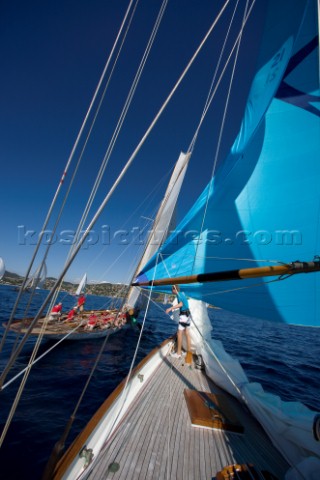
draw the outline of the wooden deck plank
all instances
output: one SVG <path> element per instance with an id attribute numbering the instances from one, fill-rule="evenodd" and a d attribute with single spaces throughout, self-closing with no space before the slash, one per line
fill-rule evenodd
<path id="1" fill-rule="evenodd" d="M 136 410 L 136 417 L 131 419 L 131 423 L 135 431 L 136 432 L 126 439 L 125 446 L 122 451 L 122 456 L 124 459 L 124 465 L 119 476 L 114 478 L 119 478 L 119 480 L 123 480 L 127 478 L 134 478 L 135 472 L 139 473 L 142 467 L 141 457 L 145 456 L 145 448 L 148 443 L 148 432 L 156 431 L 156 425 L 158 420 L 158 416 L 154 414 L 154 405 L 147 396 L 144 399 L 144 404 L 139 406 Z M 160 374 L 157 378 L 157 382 L 153 386 L 153 390 L 156 391 L 162 392 L 166 382 L 166 377 L 165 372 L 160 372 Z M 157 399 L 159 402 L 159 395 Z"/>
<path id="2" fill-rule="evenodd" d="M 116 451 L 115 461 L 120 464 L 120 469 L 112 477 L 116 479 L 125 479 L 130 472 L 130 467 L 134 467 L 136 463 L 135 456 L 137 456 L 139 445 L 137 445 L 137 440 L 140 441 L 142 436 L 144 441 L 143 430 L 145 423 L 144 419 L 139 410 L 133 410 L 131 416 L 125 420 L 128 428 L 122 432 L 120 446 L 121 448 Z M 151 414 L 146 405 L 141 405 L 142 409 L 145 409 L 146 416 Z M 139 433 L 139 437 L 133 435 L 133 429 Z"/>
<path id="3" fill-rule="evenodd" d="M 170 471 L 176 467 L 172 464 L 178 462 L 178 458 L 176 456 L 178 449 L 174 448 L 177 444 L 177 438 L 179 427 L 181 424 L 181 419 L 182 402 L 179 394 L 180 390 L 180 382 L 178 372 L 176 369 L 177 361 L 171 359 L 172 364 L 169 381 L 170 381 L 172 387 L 170 403 L 170 420 L 168 417 L 168 427 L 167 440 L 164 444 L 164 448 L 162 452 L 162 459 L 159 463 L 160 466 L 159 471 L 159 478 L 170 478 Z M 156 470 L 154 473 L 154 478 L 158 478 Z"/>
<path id="4" fill-rule="evenodd" d="M 97 462 L 88 478 L 93 479 L 105 479 L 124 480 L 128 478 L 135 480 L 168 479 L 185 479 L 196 480 L 204 478 L 212 479 L 224 466 L 234 463 L 253 463 L 262 468 L 267 468 L 276 458 L 275 475 L 282 479 L 287 466 L 281 456 L 273 448 L 258 424 L 236 400 L 228 396 L 228 400 L 233 404 L 240 422 L 246 427 L 243 435 L 204 429 L 191 426 L 189 413 L 183 392 L 185 388 L 216 393 L 221 393 L 220 389 L 215 386 L 208 380 L 203 372 L 187 365 L 181 360 L 168 357 L 145 387 L 147 392 L 136 401 L 111 439 L 101 461 Z M 120 469 L 114 473 L 108 472 L 108 465 L 113 462 L 119 463 Z"/>
<path id="5" fill-rule="evenodd" d="M 170 448 L 170 437 L 171 425 L 175 415 L 175 411 L 170 410 L 172 407 L 170 399 L 170 394 L 174 399 L 178 391 L 178 386 L 174 385 L 172 381 L 170 381 L 171 388 L 171 392 L 168 391 L 168 398 L 166 406 L 167 408 L 167 414 L 163 415 L 162 429 L 158 433 L 158 435 L 154 447 L 153 463 L 149 463 L 147 471 L 146 480 L 151 480 L 154 478 L 160 478 L 160 471 L 166 471 L 167 465 L 168 452 Z M 174 404 L 176 408 L 178 408 L 178 404 Z"/>
<path id="6" fill-rule="evenodd" d="M 200 433 L 199 438 L 200 456 L 199 454 L 200 466 L 200 473 L 201 477 L 200 478 L 211 478 L 211 476 L 209 477 L 209 471 L 211 475 L 211 468 L 209 470 L 207 462 L 208 458 L 205 454 L 206 446 L 205 448 L 206 443 L 205 438 L 205 432 L 202 430 Z"/>
<path id="7" fill-rule="evenodd" d="M 99 470 L 95 467 L 96 474 L 91 473 L 90 478 L 99 478 L 100 470 L 106 471 L 109 463 L 114 462 L 118 462 L 121 468 L 118 472 L 111 474 L 111 472 L 108 473 L 108 478 L 112 478 L 117 479 L 121 478 L 124 471 L 126 472 L 126 464 L 130 463 L 133 452 L 134 444 L 134 438 L 133 431 L 139 430 L 141 422 L 143 422 L 143 417 L 141 417 L 141 411 L 145 411 L 145 416 L 147 419 L 151 412 L 146 410 L 148 404 L 151 411 L 152 405 L 147 397 L 143 397 L 139 403 L 139 409 L 133 408 L 127 416 L 124 419 L 116 435 L 113 435 L 107 446 L 107 450 L 103 458 L 105 458 L 99 462 L 102 464 Z M 158 382 L 165 381 L 165 376 L 163 375 L 158 377 Z M 131 438 L 131 443 L 127 441 Z M 127 448 L 122 448 L 124 444 Z"/>
<path id="8" fill-rule="evenodd" d="M 158 415 L 159 409 L 156 416 L 152 410 L 153 420 L 146 432 L 145 440 L 141 448 L 139 457 L 138 462 L 138 466 L 132 479 L 139 478 L 145 478 L 146 472 L 146 467 L 150 465 L 150 459 L 152 455 L 155 439 L 156 441 L 157 436 L 162 429 L 163 425 L 162 423 L 165 415 L 166 408 L 168 404 L 167 402 L 168 392 L 166 392 L 166 379 L 165 377 L 164 382 L 159 390 L 160 394 L 157 399 L 159 403 L 160 411 L 161 415 Z"/>
<path id="9" fill-rule="evenodd" d="M 183 452 L 185 447 L 185 436 L 184 434 L 185 430 L 184 425 L 185 419 L 183 405 L 180 396 L 179 398 L 179 402 L 177 402 L 178 406 L 178 411 L 179 415 L 176 416 L 177 419 L 176 424 L 174 427 L 176 435 L 171 435 L 170 448 L 171 453 L 172 451 L 172 459 L 169 465 L 169 478 L 182 478 L 178 473 L 179 461 L 180 456 Z"/>

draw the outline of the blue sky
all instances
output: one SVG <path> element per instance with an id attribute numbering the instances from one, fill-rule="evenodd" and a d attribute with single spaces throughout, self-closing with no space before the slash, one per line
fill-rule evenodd
<path id="1" fill-rule="evenodd" d="M 3 0 L 0 13 L 1 91 L 0 110 L 1 214 L 0 254 L 9 270 L 24 275 L 34 249 L 35 239 L 39 233 L 96 86 L 119 29 L 129 1 L 68 0 L 42 1 Z M 67 278 L 76 282 L 86 271 L 90 281 L 128 281 L 139 255 L 132 232 L 145 227 L 143 216 L 153 216 L 164 192 L 169 174 L 181 151 L 187 149 L 199 121 L 223 41 L 223 34 L 233 11 L 229 8 L 136 159 L 94 228 L 90 244 L 83 248 L 68 272 Z M 98 206 L 144 133 L 207 31 L 224 2 L 214 2 L 207 0 L 170 0 L 135 97 L 104 176 L 93 210 Z M 110 85 L 96 130 L 89 144 L 57 232 L 57 238 L 48 258 L 48 276 L 57 276 L 64 263 L 69 247 L 63 243 L 69 231 L 75 230 L 151 31 L 160 6 L 160 1 L 140 0 L 127 40 Z M 207 183 L 211 173 L 227 82 L 223 83 L 206 119 L 187 173 L 178 209 L 178 218 L 185 214 Z M 249 37 L 242 40 L 248 42 L 247 56 L 239 59 L 238 75 L 232 95 L 236 105 L 227 117 L 227 132 L 222 147 L 222 158 L 236 135 L 247 92 L 244 79 L 252 47 Z M 67 180 L 61 190 L 64 196 L 67 186 Z M 124 238 L 119 230 L 128 232 Z"/>

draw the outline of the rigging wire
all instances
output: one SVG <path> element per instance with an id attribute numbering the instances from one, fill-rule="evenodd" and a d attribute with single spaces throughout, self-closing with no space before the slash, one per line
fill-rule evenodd
<path id="1" fill-rule="evenodd" d="M 190 144 L 189 149 L 191 151 L 193 151 L 200 129 L 213 99 L 212 93 L 215 82 L 222 59 L 223 53 L 224 53 L 231 28 L 235 15 L 239 1 L 238 0 L 235 7 L 233 13 L 222 48 L 220 54 L 214 73 L 209 90 L 203 111 L 200 120 Z"/>
<path id="2" fill-rule="evenodd" d="M 63 433 L 60 438 L 56 443 L 52 452 L 45 468 L 44 479 L 48 478 L 52 478 L 51 475 L 54 468 L 56 464 L 60 457 L 62 450 L 64 449 L 65 443 L 70 432 L 73 423 L 76 417 L 77 412 L 82 401 L 84 395 L 89 385 L 93 375 L 105 349 L 107 343 L 111 333 L 111 328 L 102 344 L 93 366 L 84 386 L 74 409 L 70 416 Z M 119 310 L 118 314 L 116 318 L 118 317 L 120 310 Z"/>
<path id="3" fill-rule="evenodd" d="M 17 379 L 28 369 L 34 366 L 37 362 L 43 358 L 48 354 L 71 335 L 77 331 L 83 324 L 83 322 L 81 322 L 73 329 L 64 336 L 57 342 L 48 349 L 42 354 L 33 361 L 31 365 L 29 365 L 22 370 L 21 371 L 2 386 L 1 390 L 3 390 L 6 388 Z"/>
<path id="4" fill-rule="evenodd" d="M 102 345 L 94 364 L 76 405 L 70 417 L 62 436 L 56 444 L 46 466 L 45 470 L 44 479 L 49 478 L 50 474 L 59 458 L 71 429 L 75 417 L 87 389 L 94 373 L 101 359 L 102 354 L 105 349 L 110 333 L 105 339 Z M 127 394 L 127 387 L 132 374 L 132 372 L 140 345 L 145 323 L 147 313 L 150 301 L 148 302 L 143 322 L 140 331 L 134 354 L 122 393 L 120 399 L 119 403 L 122 404 L 111 428 L 110 432 L 112 431 L 123 409 L 126 399 L 123 394 Z M 118 316 L 124 303 L 124 301 L 118 312 Z M 126 295 L 127 295 L 130 285 L 128 285 Z M 109 437 L 105 441 L 106 444 Z"/>
<path id="5" fill-rule="evenodd" d="M 230 98 L 231 90 L 233 83 L 235 70 L 238 58 L 243 31 L 250 14 L 255 3 L 255 0 L 252 3 L 249 11 L 247 15 L 249 0 L 247 0 L 244 12 L 243 20 L 241 28 L 233 48 L 229 56 L 228 61 L 230 60 L 233 53 L 234 48 L 237 47 L 230 80 L 227 97 L 220 129 L 219 134 L 217 148 L 215 153 L 211 179 L 209 186 L 206 200 L 206 204 L 204 209 L 198 244 L 196 247 L 196 253 L 199 247 L 200 241 L 203 231 L 207 213 L 208 206 L 213 184 L 213 180 L 216 168 L 221 145 L 222 135 L 224 131 L 225 122 Z M 197 254 L 195 254 L 193 265 L 193 269 L 196 261 Z M 227 63 L 223 70 L 224 73 Z M 236 7 L 236 9 L 238 5 L 238 1 Z"/>
<path id="6" fill-rule="evenodd" d="M 97 99 L 116 47 L 120 38 L 133 4 L 135 0 L 130 0 L 130 2 L 121 25 L 112 49 L 100 78 L 92 99 L 85 117 L 65 167 L 57 188 L 40 232 L 36 247 L 32 257 L 16 300 L 14 305 L 8 322 L 8 326 L 11 325 L 22 295 L 27 279 L 30 274 L 34 261 L 38 253 L 44 235 L 58 197 L 68 171 L 73 159 L 90 116 Z M 7 335 L 8 331 L 6 328 L 0 343 L 0 352 L 2 351 Z M 75 173 L 70 183 L 69 192 L 73 181 Z M 51 237 L 53 237 L 55 230 L 54 230 Z M 61 214 L 60 212 L 59 219 Z"/>
<path id="7" fill-rule="evenodd" d="M 143 59 L 140 65 L 133 85 L 131 88 L 128 99 L 131 101 L 132 97 L 142 73 L 143 69 L 157 32 L 167 4 L 168 0 L 164 0 L 161 7 L 159 14 L 157 18 L 156 23 L 148 43 L 147 48 L 143 56 Z M 105 346 L 105 341 L 102 347 L 85 385 L 79 399 L 77 404 L 71 416 L 67 426 L 60 442 L 64 445 L 66 439 L 70 431 L 73 420 L 79 407 L 90 382 L 93 374 L 99 362 Z M 127 100 L 124 112 L 126 113 L 128 109 L 130 104 Z M 104 169 L 100 169 L 100 180 L 103 173 Z M 123 123 L 124 115 L 121 115 L 121 120 Z M 117 315 L 119 315 L 121 308 L 120 308 Z M 122 306 L 126 297 L 125 295 Z M 130 286 L 129 284 L 128 289 L 129 291 Z M 120 122 L 120 127 L 122 124 Z M 113 143 L 114 146 L 115 139 Z M 105 157 L 105 159 L 110 157 Z M 85 220 L 83 218 L 83 223 Z M 71 253 L 72 256 L 72 250 Z"/>
<path id="8" fill-rule="evenodd" d="M 102 162 L 94 185 L 86 206 L 77 231 L 74 239 L 77 241 L 88 215 L 101 182 L 104 173 L 121 130 L 135 93 L 144 69 L 147 60 L 155 39 L 168 2 L 168 0 L 163 0 L 161 7 L 151 34 L 138 69 L 130 89 L 122 111 L 106 152 Z M 71 252 L 72 254 L 72 247 Z"/>
<path id="9" fill-rule="evenodd" d="M 67 190 L 54 226 L 52 232 L 51 237 L 44 255 L 44 260 L 45 262 L 51 246 L 51 240 L 54 236 L 61 218 L 65 206 L 75 179 L 87 145 L 105 97 L 109 85 L 122 49 L 133 19 L 139 0 L 135 0 L 136 2 L 133 8 L 130 18 L 129 18 L 127 27 L 122 39 L 117 55 L 115 59 L 104 89 L 99 102 L 97 106 L 89 129 L 85 139 L 84 144 L 78 158 L 77 164 L 73 173 L 69 186 Z M 56 301 L 57 297 L 62 285 L 63 280 L 62 278 L 60 285 L 49 306 L 50 311 Z M 80 221 L 74 240 L 75 242 L 84 222 Z M 114 45 L 114 52 L 117 41 L 120 37 L 121 29 Z M 111 60 L 113 51 L 111 53 L 108 60 Z M 126 19 L 125 17 L 122 26 L 124 26 Z M 105 68 L 105 74 L 107 71 L 107 64 Z M 129 8 L 127 12 L 129 13 Z M 103 82 L 101 82 L 101 87 Z M 94 197 L 92 199 L 93 202 Z"/>
<path id="10" fill-rule="evenodd" d="M 155 193 L 160 187 L 164 182 L 165 179 L 167 179 L 170 173 L 173 169 L 173 166 L 159 181 L 156 185 L 146 197 L 144 197 L 144 198 L 133 212 L 126 220 L 122 225 L 121 228 L 124 228 L 142 207 L 145 204 L 149 204 L 151 200 L 148 199 L 151 199 L 154 195 L 155 197 Z M 90 264 L 89 263 L 88 269 L 88 271 L 97 260 L 104 252 L 107 246 L 105 246 Z M 111 267 L 109 266 L 107 270 L 101 275 L 102 280 L 103 279 L 105 275 L 109 270 Z M 145 225 L 142 229 L 142 233 L 146 227 L 148 225 Z M 118 258 L 117 261 L 120 257 L 120 254 Z M 115 261 L 114 263 L 111 265 L 114 265 Z"/>
<path id="11" fill-rule="evenodd" d="M 45 321 L 44 321 L 38 336 L 27 366 L 21 373 L 14 378 L 16 379 L 22 374 L 24 374 L 17 393 L 16 394 L 14 401 L 12 405 L 5 424 L 2 431 L 0 439 L 0 449 L 2 445 L 10 425 L 14 415 L 24 389 L 27 380 L 32 367 L 39 359 L 35 359 L 36 355 L 38 352 L 43 336 L 45 330 L 48 322 L 48 317 L 46 317 Z"/>
<path id="12" fill-rule="evenodd" d="M 210 352 L 213 357 L 216 361 L 225 375 L 238 393 L 240 397 L 243 401 L 246 406 L 247 402 L 244 396 L 243 396 L 241 388 L 237 385 L 227 371 L 224 366 L 220 361 L 220 360 L 215 353 L 211 345 L 206 339 L 197 325 L 191 313 L 191 321 L 198 333 L 202 339 L 203 342 L 206 346 Z M 282 278 L 277 278 L 279 279 L 271 280 L 265 283 L 269 283 L 282 280 Z M 162 311 L 165 311 L 161 307 L 154 302 L 152 302 L 156 304 L 158 308 Z M 253 288 L 254 286 L 253 284 L 251 287 L 243 287 L 246 288 Z M 290 463 L 289 461 L 286 457 L 286 459 L 289 465 Z M 255 286 L 256 286 L 260 284 L 256 284 Z M 154 275 L 155 277 L 155 273 L 154 271 Z M 168 274 L 170 276 L 169 271 Z"/>
<path id="13" fill-rule="evenodd" d="M 31 270 L 34 260 L 38 252 L 45 230 L 50 218 L 59 193 L 68 170 L 91 112 L 95 103 L 113 54 L 130 11 L 133 1 L 131 0 L 112 50 L 97 87 L 85 118 L 69 158 L 63 174 L 52 202 L 43 226 L 32 258 L 24 280 L 19 292 L 10 317 L 7 328 L 4 333 L 0 346 L 0 352 L 5 342 L 8 331 L 13 319 L 29 274 Z M 25 372 L 18 391 L 9 414 L 8 419 L 2 433 L 0 440 L 0 447 L 3 442 L 21 396 L 25 384 L 31 369 L 32 364 L 38 351 L 42 338 L 44 330 L 42 330 L 39 335 L 33 351 L 30 357 L 29 364 Z M 8 372 L 15 361 L 38 319 L 39 319 L 46 305 L 43 305 L 41 310 L 35 318 L 31 325 L 22 339 L 19 346 L 15 348 L 16 343 L 14 344 L 12 353 L 6 366 L 1 376 L 0 387 L 1 388 Z M 81 157 L 80 157 L 76 168 L 72 178 L 66 195 L 52 234 L 53 237 L 62 213 L 64 206 L 72 185 L 77 170 L 80 163 Z M 51 307 L 57 297 L 59 284 L 61 285 L 63 277 L 56 283 L 51 295 Z M 41 267 L 43 266 L 49 250 L 51 241 L 49 243 Z M 50 302 L 48 297 L 46 304 Z"/>
<path id="14" fill-rule="evenodd" d="M 89 213 L 89 211 L 93 203 L 112 152 L 129 108 L 143 71 L 147 59 L 164 13 L 168 0 L 164 0 L 145 51 L 127 98 L 119 119 L 108 148 L 101 165 L 93 187 L 89 197 L 88 201 L 78 225 L 74 238 L 75 245 L 71 247 L 66 261 L 66 265 L 72 254 Z M 136 4 L 133 10 L 125 33 L 120 46 L 117 56 L 115 60 L 99 104 L 88 134 L 82 151 L 79 160 L 77 167 L 78 167 L 88 141 L 108 87 L 118 59 L 128 32 L 139 0 L 137 0 Z M 51 307 L 52 307 L 58 294 L 51 302 Z M 61 279 L 60 289 L 62 283 Z"/>
<path id="15" fill-rule="evenodd" d="M 46 270 L 45 265 L 44 259 L 41 264 L 32 277 L 26 280 L 26 284 L 24 288 L 24 292 L 29 293 L 28 286 L 31 282 L 31 289 L 27 304 L 24 308 L 24 317 L 26 317 L 31 305 L 33 299 L 36 293 L 36 288 L 39 283 L 40 278 L 43 270 Z M 15 339 L 12 345 L 12 352 L 14 351 L 20 339 L 21 331 L 26 324 L 25 319 L 23 319 L 20 326 L 18 334 Z M 5 331 L 4 336 L 9 332 L 9 328 L 11 324 L 9 320 L 6 325 Z"/>
<path id="16" fill-rule="evenodd" d="M 148 299 L 145 311 L 138 338 L 135 349 L 130 366 L 121 395 L 119 401 L 120 407 L 118 412 L 112 423 L 107 436 L 104 441 L 105 448 L 103 446 L 99 453 L 104 453 L 108 448 L 107 443 L 112 433 L 123 410 L 125 403 L 127 399 L 129 381 L 131 380 L 132 374 L 133 369 L 135 364 L 141 341 L 145 325 L 147 313 L 148 313 L 153 288 L 151 287 L 149 292 Z"/>
<path id="17" fill-rule="evenodd" d="M 216 85 L 213 91 L 212 91 L 214 83 L 226 44 L 227 39 L 225 40 L 213 78 L 201 117 L 201 118 L 189 147 L 188 151 L 193 151 L 200 129 L 211 104 L 224 75 L 227 67 L 232 57 L 234 51 L 237 46 L 237 50 L 235 60 L 233 67 L 231 82 L 229 86 L 228 99 L 224 110 L 223 121 L 220 131 L 219 138 L 219 142 L 221 142 L 223 128 L 228 104 L 235 68 L 240 46 L 243 31 L 246 23 L 252 11 L 255 1 L 253 0 L 248 13 L 247 12 L 248 4 L 249 0 L 247 0 L 242 26 L 223 68 Z M 204 225 L 210 193 L 210 189 L 208 189 L 207 199 L 202 221 L 202 225 L 200 230 L 200 234 L 196 248 L 197 251 Z M 212 174 L 213 177 L 217 162 L 218 154 L 218 149 L 215 156 Z M 228 36 L 233 21 L 238 3 L 238 0 L 228 29 Z M 193 266 L 194 266 L 197 255 L 194 255 Z M 182 257 L 180 261 L 182 262 Z"/>

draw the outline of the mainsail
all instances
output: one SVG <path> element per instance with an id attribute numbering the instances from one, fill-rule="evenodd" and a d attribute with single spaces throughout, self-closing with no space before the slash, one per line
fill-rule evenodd
<path id="1" fill-rule="evenodd" d="M 174 217 L 175 209 L 177 201 L 187 168 L 191 154 L 181 152 L 170 179 L 169 183 L 155 219 L 153 226 L 147 241 L 145 250 L 137 268 L 135 272 L 139 272 L 144 265 L 145 265 L 164 242 L 171 230 L 172 221 Z M 130 290 L 127 302 L 131 307 L 135 306 L 141 290 L 133 286 Z"/>
<path id="2" fill-rule="evenodd" d="M 199 198 L 178 227 L 178 233 L 172 235 L 160 250 L 161 256 L 155 255 L 141 273 L 138 280 L 171 277 L 242 268 L 312 260 L 320 254 L 319 182 L 320 178 L 320 107 L 318 19 L 316 2 L 296 2 L 293 9 L 292 2 L 269 2 L 255 76 L 252 82 L 240 131 L 227 157 L 219 164 L 213 177 Z M 286 279 L 244 280 L 237 282 L 186 285 L 182 287 L 188 295 L 229 310 L 278 322 L 320 326 L 319 307 L 320 290 L 319 273 L 293 275 Z M 186 233 L 191 231 L 196 233 L 192 238 Z M 287 18 L 284 25 L 283 15 Z"/>

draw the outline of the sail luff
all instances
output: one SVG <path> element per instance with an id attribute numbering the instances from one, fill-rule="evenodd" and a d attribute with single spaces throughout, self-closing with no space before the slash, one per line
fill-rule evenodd
<path id="1" fill-rule="evenodd" d="M 168 235 L 171 221 L 175 211 L 176 205 L 182 184 L 184 179 L 191 153 L 189 152 L 185 154 L 181 152 L 174 169 L 164 196 L 157 213 L 153 226 L 146 243 L 146 247 L 135 272 L 134 278 L 138 275 L 143 266 L 147 263 L 164 241 Z M 131 287 L 128 295 L 127 302 L 131 307 L 134 307 L 138 299 L 140 292 L 136 287 Z"/>
<path id="2" fill-rule="evenodd" d="M 191 153 L 185 154 L 181 152 L 162 201 L 156 216 L 153 227 L 148 238 L 145 251 L 141 259 L 137 268 L 137 274 L 140 270 L 154 254 L 161 245 L 169 232 L 168 230 L 180 191 L 184 178 L 189 160 L 190 160 Z"/>

